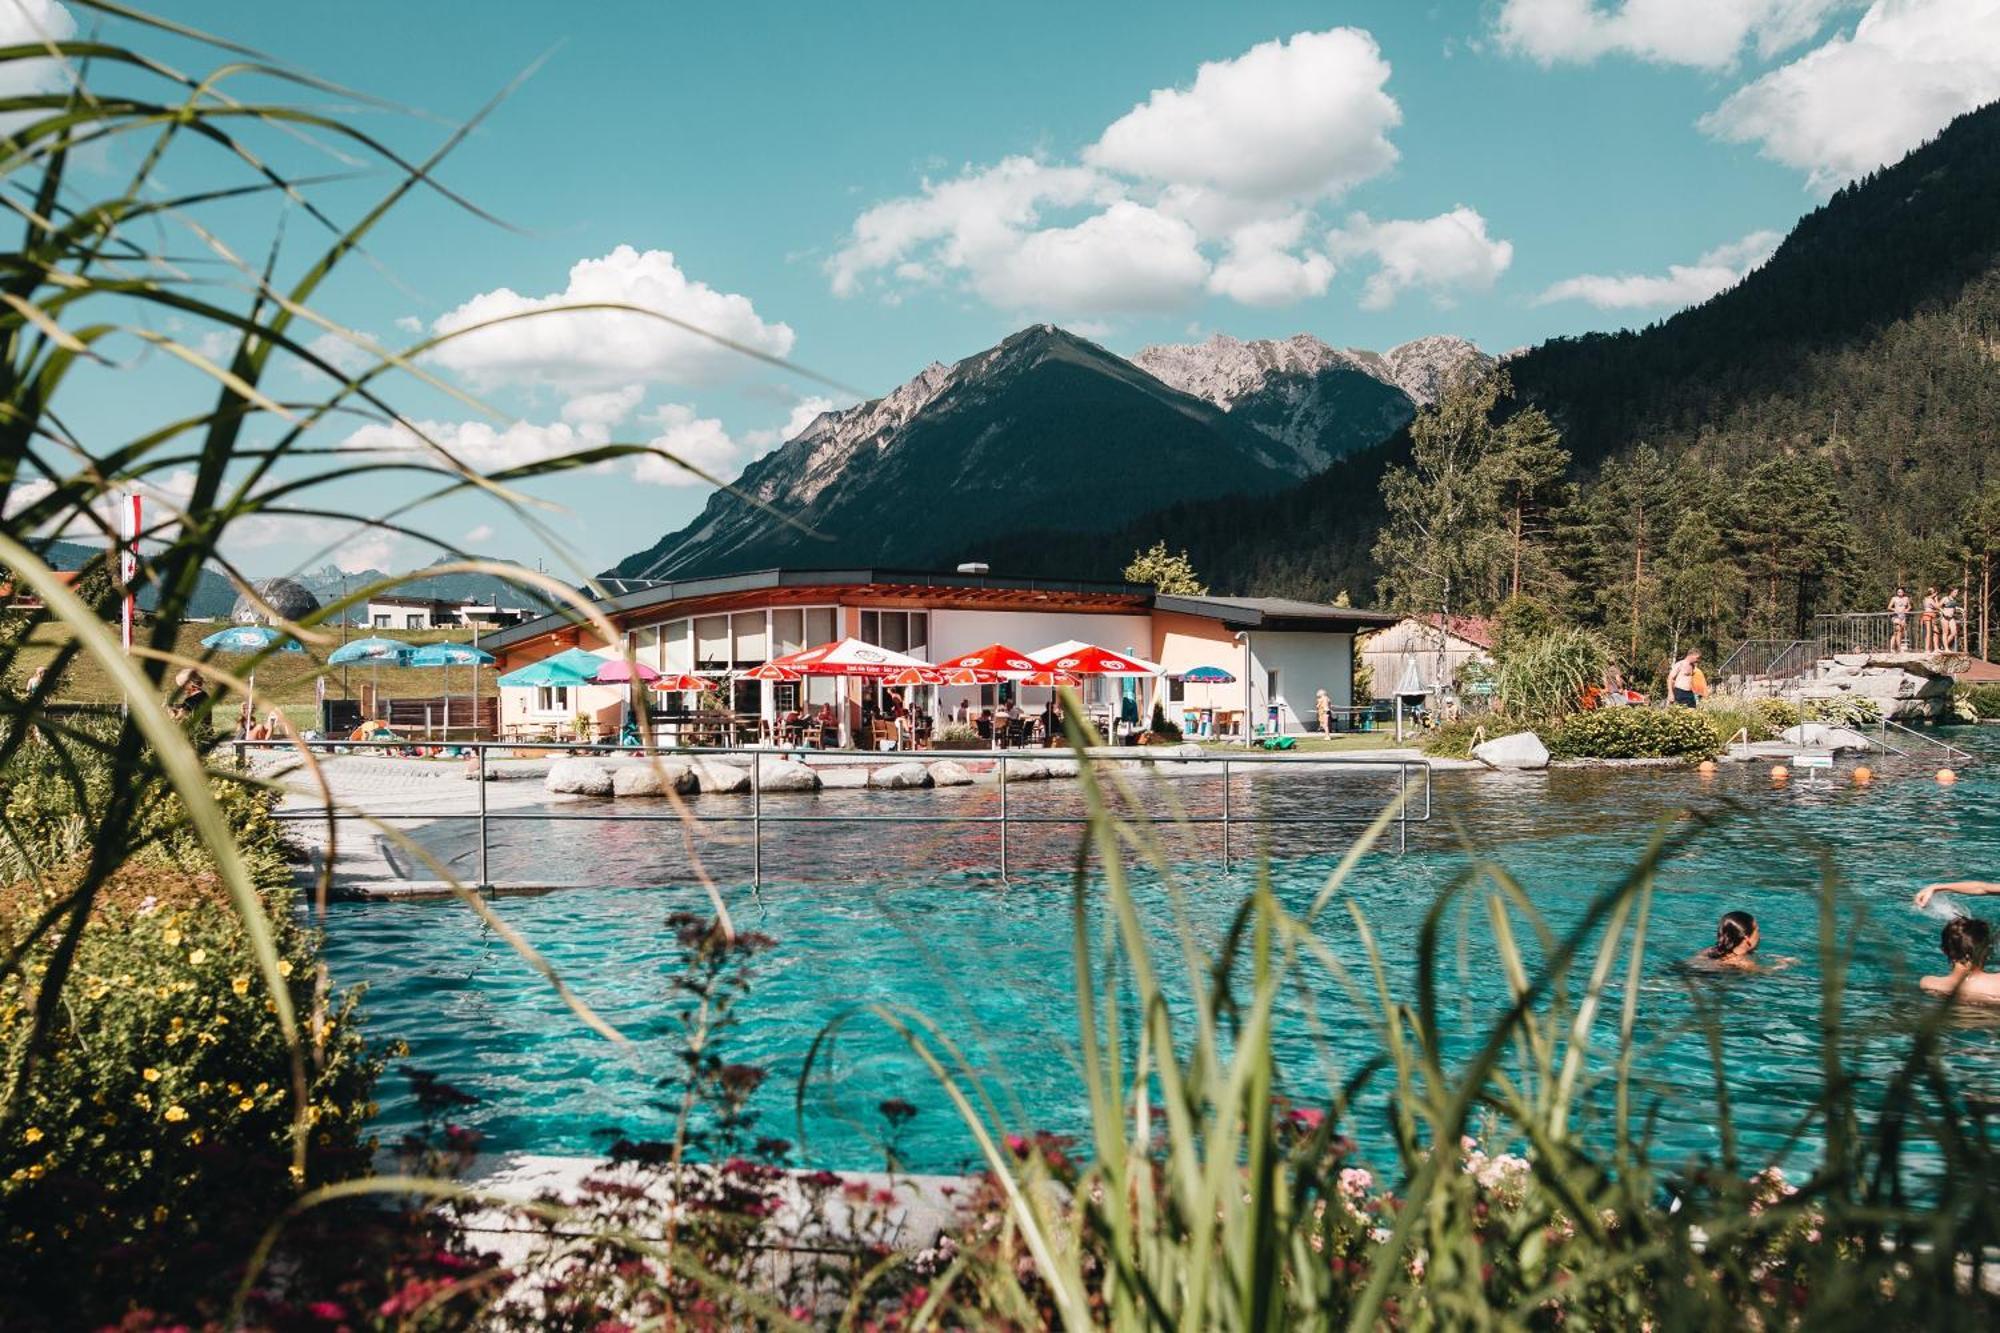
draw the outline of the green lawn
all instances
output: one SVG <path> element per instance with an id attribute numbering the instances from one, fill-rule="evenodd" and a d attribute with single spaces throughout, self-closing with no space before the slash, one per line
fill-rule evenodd
<path id="1" fill-rule="evenodd" d="M 1329 753 L 1360 752 L 1396 748 L 1398 743 L 1392 726 L 1387 729 L 1373 732 L 1339 733 L 1329 736 L 1296 736 L 1294 748 L 1286 753 Z M 1242 753 L 1246 748 L 1238 741 L 1223 739 L 1197 741 L 1206 750 Z M 1404 746 L 1415 746 L 1419 733 L 1413 727 L 1406 736 Z"/>
<path id="2" fill-rule="evenodd" d="M 307 654 L 279 653 L 263 659 L 257 668 L 257 693 L 301 719 L 310 718 L 315 701 L 315 678 L 325 673 L 328 697 L 358 697 L 363 683 L 378 680 L 383 697 L 434 697 L 444 693 L 448 682 L 452 695 L 465 696 L 472 690 L 473 674 L 469 668 L 423 668 L 325 667 L 322 658 L 340 643 L 340 629 L 330 629 L 331 642 L 324 647 L 310 646 Z M 56 702 L 115 703 L 119 697 L 98 663 L 86 656 L 74 660 L 56 692 Z M 51 622 L 38 627 L 23 649 L 17 671 L 22 682 L 36 667 L 51 662 L 60 646 L 71 638 L 66 627 Z M 199 640 L 226 626 L 218 622 L 183 625 L 177 637 L 175 652 L 198 659 L 211 656 L 220 668 L 239 673 L 248 667 L 248 657 L 231 654 L 210 655 Z M 380 635 L 417 645 L 442 641 L 470 641 L 470 630 L 396 631 Z M 477 674 L 481 696 L 496 695 L 495 672 L 484 668 Z M 366 637 L 373 631 L 350 628 L 348 638 Z"/>

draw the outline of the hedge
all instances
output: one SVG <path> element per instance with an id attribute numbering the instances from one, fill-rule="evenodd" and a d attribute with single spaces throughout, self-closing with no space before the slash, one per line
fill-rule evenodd
<path id="1" fill-rule="evenodd" d="M 1574 713 L 1559 719 L 1541 735 L 1553 758 L 1707 758 L 1722 752 L 1722 743 L 1709 721 L 1694 709 L 1625 707 Z"/>

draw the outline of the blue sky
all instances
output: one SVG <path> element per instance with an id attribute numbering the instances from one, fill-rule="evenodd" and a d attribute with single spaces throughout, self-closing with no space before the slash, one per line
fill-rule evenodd
<path id="1" fill-rule="evenodd" d="M 357 332 L 391 342 L 563 293 L 630 300 L 703 322 L 869 396 L 1039 319 L 1053 319 L 1128 354 L 1153 341 L 1310 334 L 1376 350 L 1429 333 L 1456 333 L 1498 352 L 1564 333 L 1648 322 L 1726 285 L 1837 184 L 1910 148 L 1959 111 L 2000 95 L 2000 0 L 1463 0 L 1459 3 L 960 5 L 287 3 L 206 0 L 161 11 L 426 114 L 363 113 L 364 125 L 419 152 L 537 60 L 541 65 L 447 165 L 446 181 L 517 230 L 493 226 L 429 197 L 400 211 L 320 301 L 321 310 Z M 660 442 L 729 475 L 841 392 L 639 328 L 585 326 L 570 316 L 467 337 L 440 367 L 493 406 L 497 420 L 415 387 L 397 404 L 478 462 L 505 463 L 605 438 Z M 708 493 L 668 467 L 621 464 L 541 488 L 571 557 L 595 570 L 687 521 Z M 423 551 L 321 524 L 264 524 L 236 552 L 252 572 L 278 572 L 333 546 L 344 565 L 421 563 Z M 425 527 L 491 554 L 570 567 L 501 510 L 465 499 L 427 510 Z M 176 386 L 149 364 L 101 383 L 73 411 L 93 430 L 132 433 Z M 374 483 L 329 492 L 359 517 L 382 511 L 390 496 Z M 246 252 L 260 249 L 269 214 L 244 208 L 228 219 Z M 329 209 L 351 218 L 379 181 L 326 188 Z M 272 149 L 296 170 L 328 169 L 317 150 L 288 140 Z M 148 38 L 150 48 L 188 67 L 215 63 L 185 43 Z M 188 157 L 174 184 L 225 178 L 214 158 Z M 312 229 L 287 221 L 302 258 Z"/>

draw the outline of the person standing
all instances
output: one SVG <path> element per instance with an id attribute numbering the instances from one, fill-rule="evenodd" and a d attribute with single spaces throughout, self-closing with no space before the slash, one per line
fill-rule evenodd
<path id="1" fill-rule="evenodd" d="M 1667 684 L 1672 704 L 1692 708 L 1698 705 L 1698 695 L 1705 683 L 1699 670 L 1701 651 L 1697 648 L 1692 648 L 1670 668 Z"/>
<path id="2" fill-rule="evenodd" d="M 1315 709 L 1319 733 L 1329 735 L 1332 729 L 1332 707 L 1326 689 L 1322 688 L 1315 693 Z"/>
<path id="3" fill-rule="evenodd" d="M 1957 652 L 1959 645 L 1959 625 L 1962 596 L 1960 588 L 1953 586 L 1939 602 L 1939 615 L 1943 652 Z"/>
<path id="4" fill-rule="evenodd" d="M 1922 641 L 1922 651 L 1929 653 L 1938 651 L 1938 620 L 1939 600 L 1936 586 L 1929 586 L 1922 602 L 1920 617 L 1920 633 Z"/>
<path id="5" fill-rule="evenodd" d="M 1888 610 L 1891 615 L 1891 626 L 1889 648 L 1891 652 L 1908 651 L 1908 619 L 1912 603 L 1905 587 L 1899 585 L 1888 604 Z"/>

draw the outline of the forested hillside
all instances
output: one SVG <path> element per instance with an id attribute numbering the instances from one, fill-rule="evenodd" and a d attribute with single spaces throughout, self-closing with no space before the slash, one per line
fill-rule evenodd
<path id="1" fill-rule="evenodd" d="M 1553 340 L 1506 363 L 1515 394 L 1497 405 L 1496 418 L 1531 407 L 1544 412 L 1572 459 L 1565 494 L 1544 496 L 1520 590 L 1606 627 L 1630 654 L 1683 637 L 1726 643 L 1749 634 L 1786 634 L 1818 610 L 1880 607 L 1895 583 L 1966 582 L 1976 601 L 1982 558 L 1996 542 L 1980 492 L 2000 479 L 2000 105 L 1966 115 L 1900 163 L 1848 187 L 1803 219 L 1769 262 L 1734 289 L 1643 331 Z M 1038 533 L 995 550 L 996 566 L 1107 572 L 1123 553 L 1165 537 L 1219 590 L 1398 599 L 1412 595 L 1378 548 L 1384 475 L 1412 457 L 1408 432 L 1275 497 L 1171 507 L 1132 524 L 1111 543 Z M 1466 609 L 1488 609 L 1513 590 L 1511 558 L 1459 589 Z"/>

